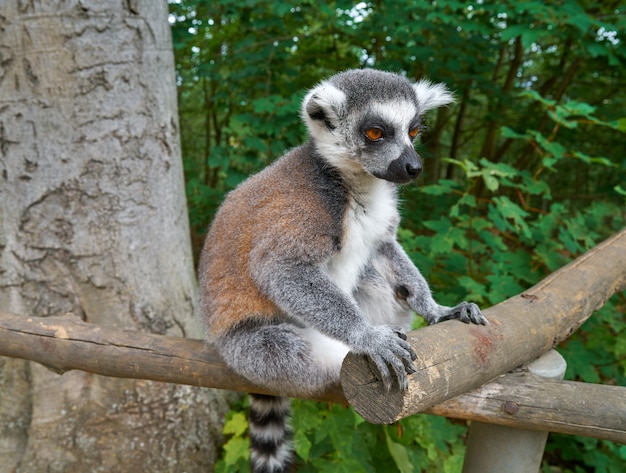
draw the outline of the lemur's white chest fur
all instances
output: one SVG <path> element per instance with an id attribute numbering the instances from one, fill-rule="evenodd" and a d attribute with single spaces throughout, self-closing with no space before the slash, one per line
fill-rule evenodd
<path id="1" fill-rule="evenodd" d="M 362 271 L 369 261 L 381 242 L 386 239 L 394 238 L 393 233 L 399 220 L 395 191 L 392 185 L 382 180 L 373 178 L 367 180 L 367 184 L 351 196 L 347 212 L 344 217 L 343 228 L 344 232 L 341 249 L 325 264 L 324 269 L 336 283 L 346 294 L 351 295 L 355 289 Z"/>

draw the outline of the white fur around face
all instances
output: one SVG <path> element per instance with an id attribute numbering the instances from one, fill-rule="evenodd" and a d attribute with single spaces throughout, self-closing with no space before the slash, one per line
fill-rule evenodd
<path id="1" fill-rule="evenodd" d="M 319 133 L 314 135 L 316 146 L 325 160 L 347 176 L 367 173 L 361 163 L 355 157 L 355 149 L 351 148 L 360 145 L 346 141 L 340 135 L 340 129 L 331 130 L 324 127 L 315 130 Z M 415 121 L 418 111 L 412 104 L 405 101 L 391 101 L 387 102 L 374 102 L 369 105 L 368 113 L 379 117 L 383 121 L 393 127 L 401 138 L 397 145 L 408 146 L 413 146 L 413 141 L 409 136 L 409 128 Z M 321 126 L 318 122 L 314 122 L 309 127 Z"/>
<path id="2" fill-rule="evenodd" d="M 433 83 L 426 79 L 423 79 L 413 85 L 418 101 L 420 108 L 419 112 L 422 114 L 431 109 L 446 105 L 454 102 L 454 98 L 451 92 L 447 88 L 445 84 L 439 83 Z"/>
<path id="3" fill-rule="evenodd" d="M 302 103 L 301 115 L 312 137 L 318 138 L 321 133 L 326 133 L 326 125 L 322 122 L 311 118 L 307 110 L 313 105 L 324 110 L 329 119 L 335 120 L 341 115 L 346 99 L 345 93 L 326 81 L 323 81 L 307 93 Z"/>
<path id="4" fill-rule="evenodd" d="M 352 172 L 358 171 L 360 167 L 352 160 L 352 152 L 345 144 L 345 138 L 341 134 L 338 124 L 342 115 L 346 99 L 345 93 L 328 82 L 324 81 L 308 92 L 302 103 L 301 116 L 307 127 L 311 136 L 315 140 L 316 146 L 321 155 L 332 164 L 340 169 Z M 336 129 L 329 129 L 324 121 L 312 119 L 308 112 L 320 108 L 329 121 L 337 124 Z"/>
<path id="5" fill-rule="evenodd" d="M 413 123 L 419 111 L 412 104 L 405 101 L 391 101 L 386 103 L 377 102 L 373 103 L 370 107 L 371 112 L 375 115 L 380 117 L 387 123 L 391 124 L 397 133 L 402 133 L 405 137 L 405 144 L 411 145 L 412 141 L 408 134 L 410 125 Z"/>

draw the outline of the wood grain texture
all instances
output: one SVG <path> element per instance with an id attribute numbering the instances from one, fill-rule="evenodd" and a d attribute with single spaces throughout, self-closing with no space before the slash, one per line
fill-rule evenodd
<path id="1" fill-rule="evenodd" d="M 430 413 L 450 417 L 458 417 L 461 411 L 461 418 L 526 429 L 568 433 L 582 436 L 600 438 L 626 444 L 626 387 L 593 384 L 544 378 L 527 372 L 515 372 L 506 374 L 486 385 L 437 405 L 427 411 Z M 498 414 L 498 421 L 493 423 L 493 417 Z"/>
<path id="2" fill-rule="evenodd" d="M 75 369 L 112 377 L 144 379 L 180 384 L 265 394 L 276 394 L 255 385 L 233 372 L 225 365 L 216 349 L 202 340 L 188 339 L 106 327 L 82 322 L 74 317 L 52 317 L 42 318 L 17 316 L 0 311 L 0 356 L 7 356 L 35 361 L 60 374 Z M 327 393 L 319 395 L 316 399 L 333 402 L 346 403 L 340 387 L 336 387 Z M 295 398 L 298 393 L 280 393 Z"/>

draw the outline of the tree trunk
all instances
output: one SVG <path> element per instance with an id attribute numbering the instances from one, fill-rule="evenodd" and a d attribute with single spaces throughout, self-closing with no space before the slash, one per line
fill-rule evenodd
<path id="1" fill-rule="evenodd" d="M 179 147 L 174 69 L 166 2 L 106 0 L 98 2 L 26 2 L 11 0 L 0 6 L 0 308 L 21 315 L 49 316 L 67 314 L 85 322 L 197 339 L 201 335 L 195 322 L 196 296 Z M 0 357 L 0 472 L 70 472 L 209 471 L 215 458 L 215 445 L 227 406 L 222 394 L 211 390 L 153 382 L 110 378 L 74 371 L 60 376 L 34 363 Z"/>

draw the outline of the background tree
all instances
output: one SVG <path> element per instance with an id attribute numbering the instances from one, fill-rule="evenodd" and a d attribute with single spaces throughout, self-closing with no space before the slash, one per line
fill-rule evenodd
<path id="1" fill-rule="evenodd" d="M 626 163 L 624 156 L 626 58 L 623 2 L 564 1 L 372 1 L 268 2 L 178 0 L 170 5 L 177 68 L 183 153 L 195 248 L 223 195 L 240 181 L 306 137 L 297 113 L 304 91 L 323 78 L 348 67 L 376 67 L 447 83 L 456 92 L 457 104 L 428 117 L 420 151 L 425 160 L 425 174 L 417 185 L 404 187 L 401 242 L 431 282 L 441 302 L 470 297 L 484 306 L 494 304 L 525 289 L 625 225 Z M 460 471 L 465 428 L 437 417 L 415 416 L 394 427 L 370 426 L 348 409 L 295 402 L 296 449 L 303 462 L 301 471 L 381 471 L 395 465 L 399 471 Z M 559 348 L 568 361 L 567 379 L 626 384 L 626 296 L 620 293 Z M 620 471 L 626 469 L 626 451 L 611 442 L 551 435 L 543 465 L 567 471 Z M 220 471 L 234 471 L 245 463 L 245 415 L 233 409 L 225 431 L 231 437 L 225 449 Z"/>
<path id="2" fill-rule="evenodd" d="M 165 3 L 110 0 L 99 2 L 3 2 L 0 14 L 0 306 L 5 310 L 28 317 L 67 316 L 98 324 L 196 338 L 201 335 L 194 322 L 196 289 L 192 263 L 179 143 L 173 57 Z M 225 406 L 223 395 L 203 389 L 141 381 L 114 379 L 78 372 L 57 375 L 36 364 L 14 359 L 0 359 L 0 472 L 205 471 L 211 468 Z"/>

